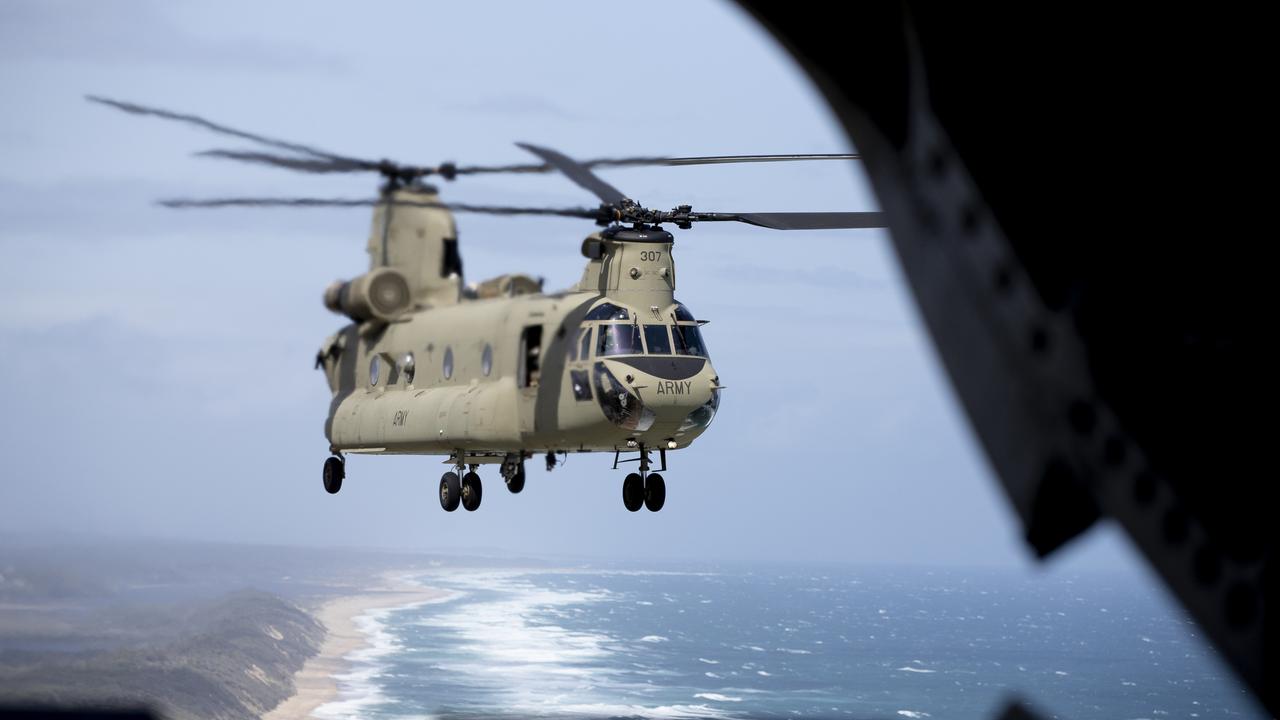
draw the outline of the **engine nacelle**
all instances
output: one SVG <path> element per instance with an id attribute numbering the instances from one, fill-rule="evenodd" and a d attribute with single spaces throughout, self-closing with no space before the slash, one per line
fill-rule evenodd
<path id="1" fill-rule="evenodd" d="M 391 267 L 378 267 L 347 282 L 338 281 L 330 285 L 324 292 L 324 304 L 330 310 L 360 322 L 372 320 L 388 322 L 410 309 L 412 298 L 408 280 L 403 273 Z"/>

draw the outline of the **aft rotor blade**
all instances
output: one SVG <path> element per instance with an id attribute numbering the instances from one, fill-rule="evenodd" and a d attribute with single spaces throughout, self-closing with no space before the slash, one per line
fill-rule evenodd
<path id="1" fill-rule="evenodd" d="M 241 151 L 216 149 L 196 153 L 197 156 L 227 159 L 258 164 L 270 165 L 310 173 L 334 173 L 368 171 L 373 169 L 363 162 L 354 163 L 343 160 L 315 157 L 295 157 L 255 151 Z"/>
<path id="2" fill-rule="evenodd" d="M 208 199 L 165 199 L 157 202 L 161 206 L 180 209 L 238 207 L 257 207 L 261 208 L 280 207 L 371 207 L 386 203 L 385 199 L 299 198 L 212 198 Z M 393 200 L 390 205 L 443 209 L 456 212 L 498 215 L 531 215 L 554 216 L 596 219 L 601 211 L 584 208 L 546 208 L 474 205 L 425 201 Z"/>
<path id="3" fill-rule="evenodd" d="M 225 126 L 194 115 L 175 112 L 102 97 L 89 95 L 86 99 L 93 102 L 115 108 L 131 114 L 151 116 L 191 124 L 218 133 L 240 138 L 268 146 L 325 159 L 355 163 L 368 162 L 353 158 L 348 158 L 305 145 L 267 137 Z"/>
<path id="4" fill-rule="evenodd" d="M 619 206 L 628 198 L 620 191 L 601 179 L 583 165 L 557 151 L 525 143 L 517 143 L 517 146 L 537 156 L 561 172 L 572 181 L 596 195 L 603 203 Z"/>
<path id="5" fill-rule="evenodd" d="M 883 213 L 877 212 L 770 212 L 768 213 L 694 213 L 690 219 L 701 221 L 736 221 L 767 228 L 783 230 L 852 229 L 859 228 L 883 228 L 888 226 Z"/>

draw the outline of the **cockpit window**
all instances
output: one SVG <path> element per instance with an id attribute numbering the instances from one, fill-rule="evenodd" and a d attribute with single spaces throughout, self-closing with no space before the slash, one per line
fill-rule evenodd
<path id="1" fill-rule="evenodd" d="M 677 325 L 672 327 L 672 334 L 677 353 L 683 355 L 690 355 L 702 357 L 708 357 L 697 325 Z"/>
<path id="2" fill-rule="evenodd" d="M 590 352 L 592 327 L 587 327 L 582 330 L 580 357 L 581 361 L 585 361 L 589 358 Z"/>
<path id="3" fill-rule="evenodd" d="M 639 329 L 637 326 L 628 324 L 608 324 L 599 326 L 597 348 L 597 356 L 604 356 L 642 353 Z"/>
<path id="4" fill-rule="evenodd" d="M 674 312 L 675 317 L 677 321 L 687 321 L 691 322 L 696 320 L 690 311 L 683 304 L 677 303 Z"/>
<path id="5" fill-rule="evenodd" d="M 655 355 L 668 355 L 672 354 L 670 337 L 669 338 L 667 326 L 663 325 L 643 325 L 646 346 L 648 354 Z"/>
<path id="6" fill-rule="evenodd" d="M 626 309 L 611 303 L 605 302 L 590 310 L 586 315 L 584 321 L 610 320 L 629 320 L 629 314 Z"/>

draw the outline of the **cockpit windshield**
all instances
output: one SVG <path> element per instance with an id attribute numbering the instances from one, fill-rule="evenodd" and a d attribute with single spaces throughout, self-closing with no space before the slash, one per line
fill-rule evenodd
<path id="1" fill-rule="evenodd" d="M 641 342 L 639 327 L 631 324 L 603 324 L 599 326 L 597 348 L 597 356 L 623 355 L 630 354 L 643 354 Z"/>
<path id="2" fill-rule="evenodd" d="M 695 325 L 677 325 L 672 327 L 672 334 L 677 354 L 707 357 L 707 353 L 701 337 L 699 327 Z"/>
<path id="3" fill-rule="evenodd" d="M 667 326 L 663 325 L 644 325 L 644 335 L 648 354 L 655 355 L 668 355 L 672 353 L 671 341 L 668 332 Z"/>

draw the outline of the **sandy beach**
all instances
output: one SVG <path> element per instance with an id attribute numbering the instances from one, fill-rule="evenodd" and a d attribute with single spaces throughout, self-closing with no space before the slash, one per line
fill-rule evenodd
<path id="1" fill-rule="evenodd" d="M 264 716 L 264 720 L 301 720 L 311 717 L 316 708 L 337 698 L 338 686 L 333 675 L 347 671 L 348 663 L 344 657 L 367 644 L 369 638 L 356 627 L 355 618 L 370 610 L 402 606 L 436 599 L 446 595 L 444 591 L 413 584 L 397 577 L 387 576 L 384 585 L 368 589 L 357 595 L 336 597 L 324 603 L 314 611 L 314 615 L 327 629 L 326 637 L 318 654 L 310 659 L 294 677 L 296 693 Z"/>

